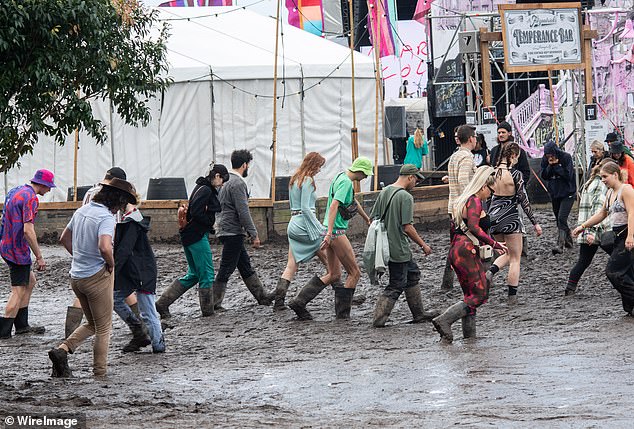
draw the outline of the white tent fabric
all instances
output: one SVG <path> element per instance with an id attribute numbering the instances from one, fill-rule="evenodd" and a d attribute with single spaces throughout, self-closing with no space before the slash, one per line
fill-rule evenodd
<path id="1" fill-rule="evenodd" d="M 111 112 L 109 101 L 94 101 L 95 115 L 103 121 L 109 135 L 109 142 L 99 146 L 84 133 L 80 133 L 80 148 L 78 158 L 78 186 L 93 184 L 101 179 L 108 168 L 114 165 L 124 168 L 142 196 L 146 197 L 149 178 L 183 177 L 190 192 L 196 178 L 204 173 L 212 161 L 230 166 L 230 153 L 236 149 L 248 149 L 255 155 L 247 180 L 253 198 L 269 198 L 271 180 L 273 108 L 272 104 L 275 35 L 275 20 L 238 8 L 180 8 L 160 8 L 160 18 L 169 21 L 171 28 L 168 46 L 169 73 L 175 84 L 151 102 L 152 121 L 145 127 L 128 127 L 115 112 Z M 277 143 L 276 176 L 289 176 L 299 165 L 304 155 L 311 151 L 318 151 L 328 160 L 317 178 L 318 193 L 325 196 L 331 179 L 351 163 L 350 129 L 352 125 L 350 51 L 346 48 L 285 24 L 278 60 Z M 20 159 L 21 167 L 8 170 L 4 182 L 5 191 L 29 180 L 37 168 L 48 168 L 54 172 L 59 187 L 41 200 L 46 201 L 64 201 L 68 187 L 72 187 L 74 138 L 71 134 L 63 147 L 56 147 L 50 139 L 40 138 L 32 154 Z M 374 160 L 374 63 L 369 57 L 356 53 L 355 58 L 355 83 L 360 154 Z"/>

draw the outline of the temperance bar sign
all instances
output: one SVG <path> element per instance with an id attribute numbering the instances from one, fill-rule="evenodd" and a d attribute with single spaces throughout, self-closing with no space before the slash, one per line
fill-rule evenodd
<path id="1" fill-rule="evenodd" d="M 543 4 L 532 4 L 498 5 L 501 17 L 506 71 L 515 72 L 583 68 L 580 3 L 553 3 L 546 9 Z"/>

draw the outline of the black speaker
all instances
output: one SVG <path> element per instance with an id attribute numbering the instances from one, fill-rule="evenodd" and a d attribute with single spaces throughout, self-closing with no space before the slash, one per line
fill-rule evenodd
<path id="1" fill-rule="evenodd" d="M 150 178 L 148 183 L 147 200 L 187 200 L 188 196 L 184 178 L 180 177 L 176 178 Z"/>
<path id="2" fill-rule="evenodd" d="M 275 181 L 275 201 L 284 201 L 289 200 L 289 188 L 290 176 L 276 176 Z"/>
<path id="3" fill-rule="evenodd" d="M 406 130 L 406 116 L 405 107 L 401 106 L 387 106 L 385 109 L 385 136 L 391 139 L 396 138 L 403 138 L 407 137 Z"/>
<path id="4" fill-rule="evenodd" d="M 393 165 L 378 165 L 378 191 L 384 187 L 394 183 L 398 179 L 400 171 L 402 165 L 398 164 Z M 371 189 L 374 190 L 374 181 L 375 180 L 371 179 Z"/>

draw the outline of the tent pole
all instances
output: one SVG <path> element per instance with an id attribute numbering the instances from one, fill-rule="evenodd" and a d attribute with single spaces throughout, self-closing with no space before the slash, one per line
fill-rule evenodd
<path id="1" fill-rule="evenodd" d="M 375 131 L 374 164 L 374 190 L 378 190 L 378 154 L 379 130 L 378 132 L 379 124 L 379 111 L 380 105 L 379 101 L 381 84 L 380 79 L 380 43 L 379 39 L 380 35 L 380 5 L 382 0 L 379 0 L 374 4 L 378 7 L 374 14 L 375 19 L 374 32 L 374 40 L 373 40 L 375 56 Z M 369 1 L 368 6 L 370 10 Z"/>
<path id="2" fill-rule="evenodd" d="M 271 201 L 274 202 L 276 189 L 275 185 L 276 171 L 276 158 L 277 126 L 277 72 L 278 60 L 279 38 L 280 8 L 281 0 L 277 0 L 276 25 L 275 54 L 274 62 L 273 95 L 273 115 L 272 138 L 272 143 L 271 147 L 272 153 L 271 178 Z"/>
<path id="3" fill-rule="evenodd" d="M 352 0 L 348 0 L 349 16 L 350 34 L 349 32 L 350 42 L 351 72 L 352 112 L 351 146 L 352 152 L 352 160 L 356 159 L 359 155 L 358 140 L 358 134 L 356 116 L 355 87 L 355 74 L 354 51 L 355 42 L 354 41 L 354 21 Z"/>

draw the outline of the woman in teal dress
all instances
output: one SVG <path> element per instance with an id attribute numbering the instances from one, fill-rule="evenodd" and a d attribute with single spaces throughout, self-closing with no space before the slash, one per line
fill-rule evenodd
<path id="1" fill-rule="evenodd" d="M 325 228 L 317 219 L 315 212 L 315 205 L 316 197 L 314 177 L 325 163 L 325 159 L 318 152 L 310 152 L 304 159 L 300 167 L 291 178 L 289 184 L 289 200 L 291 215 L 287 230 L 289 245 L 288 259 L 286 268 L 281 276 L 273 293 L 275 298 L 274 311 L 285 309 L 285 299 L 287 290 L 297 271 L 299 263 L 310 261 L 316 254 L 325 265 L 325 258 L 320 249 Z"/>
<path id="2" fill-rule="evenodd" d="M 407 142 L 406 151 L 406 155 L 403 164 L 411 164 L 415 165 L 420 170 L 422 166 L 422 157 L 428 154 L 428 150 L 427 146 L 424 141 L 422 130 L 417 126 L 413 136 L 410 136 Z"/>

